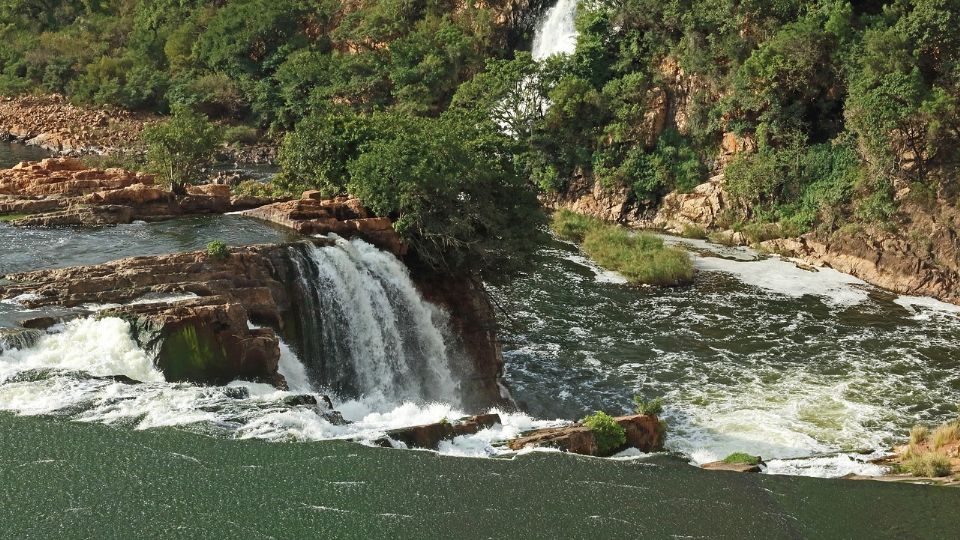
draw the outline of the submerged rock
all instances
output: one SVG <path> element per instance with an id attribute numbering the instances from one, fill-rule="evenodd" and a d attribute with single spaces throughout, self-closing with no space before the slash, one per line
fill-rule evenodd
<path id="1" fill-rule="evenodd" d="M 452 439 L 457 436 L 473 434 L 502 422 L 498 414 L 485 414 L 468 417 L 454 422 L 444 421 L 386 431 L 386 438 L 378 440 L 377 445 L 392 447 L 391 440 L 403 443 L 409 448 L 437 449 L 441 441 Z"/>
<path id="2" fill-rule="evenodd" d="M 626 441 L 624 445 L 605 453 L 599 451 L 593 432 L 589 428 L 579 424 L 561 427 L 538 429 L 508 442 L 508 447 L 513 450 L 519 450 L 530 447 L 546 447 L 555 448 L 572 453 L 595 456 L 606 456 L 615 454 L 629 448 L 635 448 L 645 452 L 655 452 L 663 449 L 664 434 L 657 417 L 653 415 L 631 415 L 614 418 L 616 422 L 625 429 Z"/>

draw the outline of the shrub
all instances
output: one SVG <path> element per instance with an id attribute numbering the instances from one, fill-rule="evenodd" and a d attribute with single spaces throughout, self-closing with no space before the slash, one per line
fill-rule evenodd
<path id="1" fill-rule="evenodd" d="M 960 441 L 960 423 L 956 422 L 943 425 L 935 429 L 930 437 L 933 450 L 934 449 L 938 449 L 948 444 L 955 442 Z M 913 439 L 913 431 L 911 431 L 911 442 Z"/>
<path id="2" fill-rule="evenodd" d="M 262 182 L 255 180 L 245 180 L 230 188 L 233 194 L 239 196 L 268 197 L 281 197 L 290 196 L 291 193 L 277 186 L 272 182 Z"/>
<path id="3" fill-rule="evenodd" d="M 633 398 L 637 408 L 635 410 L 637 414 L 646 415 L 659 415 L 663 409 L 663 400 L 659 397 L 649 401 L 645 401 L 641 396 L 637 395 Z"/>
<path id="4" fill-rule="evenodd" d="M 626 430 L 616 422 L 613 417 L 601 411 L 599 411 L 594 414 L 584 418 L 581 423 L 592 431 L 600 454 L 605 454 L 614 450 L 626 443 Z"/>
<path id="5" fill-rule="evenodd" d="M 207 246 L 207 255 L 212 258 L 220 260 L 225 259 L 230 255 L 227 245 L 221 241 L 217 240 L 210 242 Z"/>
<path id="6" fill-rule="evenodd" d="M 684 224 L 681 232 L 681 236 L 685 238 L 696 239 L 707 239 L 707 233 L 704 228 L 696 225 L 690 224 Z"/>
<path id="7" fill-rule="evenodd" d="M 722 460 L 723 463 L 734 464 L 740 464 L 757 465 L 761 462 L 761 458 L 758 456 L 754 456 L 741 452 L 737 452 L 729 455 Z"/>
<path id="8" fill-rule="evenodd" d="M 902 465 L 904 470 L 918 477 L 929 477 L 933 478 L 946 476 L 950 474 L 951 470 L 951 461 L 945 454 L 938 452 L 929 452 L 921 454 L 912 454 L 906 457 Z"/>
<path id="9" fill-rule="evenodd" d="M 926 441 L 929 435 L 929 429 L 925 426 L 920 425 L 916 425 L 911 429 L 910 434 L 910 445 L 917 445 L 922 443 Z"/>
<path id="10" fill-rule="evenodd" d="M 257 129 L 250 126 L 238 125 L 226 128 L 223 133 L 223 141 L 229 144 L 253 144 L 259 141 L 259 134 Z"/>
<path id="11" fill-rule="evenodd" d="M 143 137 L 148 146 L 147 159 L 150 169 L 158 173 L 160 179 L 170 185 L 173 192 L 179 195 L 186 194 L 185 186 L 201 177 L 205 167 L 212 162 L 214 150 L 220 139 L 218 127 L 210 123 L 206 117 L 185 108 L 178 108 L 167 121 L 145 127 L 143 131 Z"/>

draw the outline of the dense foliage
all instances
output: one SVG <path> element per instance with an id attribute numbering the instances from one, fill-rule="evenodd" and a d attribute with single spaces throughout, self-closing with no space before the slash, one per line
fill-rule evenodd
<path id="1" fill-rule="evenodd" d="M 436 0 L 413 1 L 197 0 L 0 0 L 0 93 L 61 92 L 82 103 L 109 104 L 164 113 L 183 108 L 235 126 L 224 132 L 229 142 L 251 141 L 259 131 L 283 136 L 279 189 L 315 188 L 329 194 L 352 190 L 378 211 L 390 216 L 424 262 L 435 267 L 495 268 L 512 248 L 522 257 L 527 231 L 540 221 L 529 183 L 547 191 L 563 190 L 577 177 L 599 180 L 603 186 L 626 190 L 640 208 L 655 206 L 669 190 L 687 191 L 723 169 L 735 204 L 727 224 L 757 237 L 838 228 L 850 219 L 885 220 L 897 210 L 895 194 L 907 187 L 931 199 L 957 201 L 960 141 L 960 0 L 595 0 L 580 3 L 577 16 L 579 39 L 574 55 L 535 62 L 528 53 L 512 53 L 507 0 L 477 3 Z M 604 237 L 597 242 L 606 247 L 635 240 Z M 732 158 L 728 142 L 742 151 Z"/>
<path id="2" fill-rule="evenodd" d="M 534 68 L 532 81 L 528 57 L 492 62 L 485 73 L 461 87 L 452 105 L 482 106 L 524 128 L 512 130 L 525 144 L 520 161 L 545 190 L 563 190 L 570 180 L 585 175 L 611 187 L 627 188 L 640 208 L 655 205 L 669 190 L 685 191 L 706 180 L 710 172 L 725 169 L 736 211 L 725 218 L 736 228 L 773 224 L 772 234 L 798 234 L 819 225 L 831 231 L 850 219 L 884 220 L 895 211 L 894 193 L 904 186 L 952 202 L 958 197 L 957 175 L 960 162 L 960 39 L 954 29 L 960 20 L 960 0 L 820 1 L 780 0 L 772 2 L 733 0 L 601 0 L 580 3 L 577 20 L 580 35 L 576 52 L 568 58 L 555 58 Z M 546 109 L 503 97 L 517 94 L 516 83 L 523 80 L 526 92 L 552 105 Z M 719 160 L 722 140 L 743 145 L 729 166 Z M 503 107 L 513 104 L 512 114 L 504 114 Z"/>

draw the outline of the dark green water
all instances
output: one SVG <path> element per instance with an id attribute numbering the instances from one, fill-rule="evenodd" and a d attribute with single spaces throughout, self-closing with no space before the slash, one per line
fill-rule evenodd
<path id="1" fill-rule="evenodd" d="M 168 429 L 139 431 L 0 414 L 0 533 L 6 538 L 517 538 L 942 538 L 960 529 L 960 490 L 863 482 L 705 472 L 669 459 L 617 462 L 554 454 L 532 454 L 510 460 L 443 457 L 431 453 L 368 448 L 340 442 L 286 444 L 215 439 Z"/>

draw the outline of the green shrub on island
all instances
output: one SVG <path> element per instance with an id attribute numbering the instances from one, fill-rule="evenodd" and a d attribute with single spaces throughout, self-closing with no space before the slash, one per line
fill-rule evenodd
<path id="1" fill-rule="evenodd" d="M 679 248 L 665 246 L 662 239 L 650 234 L 630 231 L 617 225 L 604 222 L 595 218 L 581 216 L 568 210 L 559 210 L 553 216 L 551 226 L 558 236 L 567 240 L 580 241 L 583 252 L 601 266 L 620 273 L 633 283 L 650 285 L 671 286 L 691 282 L 694 275 L 693 265 L 687 253 Z"/>
<path id="2" fill-rule="evenodd" d="M 636 413 L 642 415 L 659 415 L 663 410 L 663 399 L 659 397 L 646 402 L 640 395 L 635 395 L 633 399 L 636 406 L 635 409 Z"/>
<path id="3" fill-rule="evenodd" d="M 282 197 L 293 196 L 290 192 L 281 188 L 272 182 L 262 182 L 254 180 L 245 180 L 231 187 L 232 194 L 236 196 L 265 197 Z"/>
<path id="4" fill-rule="evenodd" d="M 213 241 L 208 244 L 206 252 L 209 257 L 219 260 L 225 259 L 230 255 L 229 249 L 224 242 L 217 240 L 218 241 Z"/>
<path id="5" fill-rule="evenodd" d="M 754 456 L 741 452 L 737 452 L 729 455 L 722 460 L 723 463 L 732 464 L 737 464 L 756 465 L 760 464 L 761 460 L 760 456 Z"/>
<path id="6" fill-rule="evenodd" d="M 626 431 L 613 417 L 601 411 L 599 411 L 594 414 L 584 418 L 581 423 L 592 431 L 600 454 L 605 454 L 614 450 L 625 444 L 626 440 Z"/>

